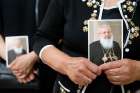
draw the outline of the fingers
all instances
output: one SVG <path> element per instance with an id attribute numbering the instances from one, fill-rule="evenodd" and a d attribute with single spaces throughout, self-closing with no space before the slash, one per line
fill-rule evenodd
<path id="1" fill-rule="evenodd" d="M 120 78 L 122 77 L 119 76 L 107 76 L 108 79 L 112 82 L 120 82 Z"/>
<path id="2" fill-rule="evenodd" d="M 30 74 L 30 75 L 25 78 L 27 82 L 28 82 L 32 81 L 35 77 L 33 73 Z"/>
<path id="3" fill-rule="evenodd" d="M 12 71 L 13 73 L 16 77 L 22 79 L 20 78 L 24 78 L 28 75 L 25 73 L 20 72 L 18 71 L 14 70 Z"/>
<path id="4" fill-rule="evenodd" d="M 120 82 L 111 82 L 112 84 L 117 85 L 124 85 Z"/>
<path id="5" fill-rule="evenodd" d="M 133 69 L 129 70 L 127 65 L 126 67 L 125 64 L 119 68 L 106 70 L 104 71 L 107 76 L 107 77 L 111 83 L 112 83 L 116 85 L 123 85 L 131 83 L 136 80 L 133 79 L 135 78 L 134 77 L 133 73 L 131 73 L 131 70 L 135 70 Z"/>
<path id="6" fill-rule="evenodd" d="M 96 65 L 91 62 L 87 62 L 86 65 L 91 72 L 97 75 L 100 75 L 101 73 L 101 69 Z"/>
<path id="7" fill-rule="evenodd" d="M 122 68 L 115 68 L 117 69 L 113 69 L 107 70 L 106 69 L 105 74 L 110 76 L 121 75 L 123 74 Z"/>
<path id="8" fill-rule="evenodd" d="M 20 75 L 16 74 L 16 77 L 21 78 L 21 79 L 26 77 L 28 75 L 24 74 L 18 74 Z"/>
<path id="9" fill-rule="evenodd" d="M 37 70 L 33 70 L 33 73 L 37 75 L 38 75 L 38 71 Z"/>
<path id="10" fill-rule="evenodd" d="M 78 57 L 77 60 L 78 61 L 82 62 L 79 64 L 84 64 L 84 67 L 85 65 L 88 69 L 89 70 L 93 73 L 99 75 L 101 74 L 101 71 L 99 67 L 98 66 L 87 59 L 86 58 Z"/>
<path id="11" fill-rule="evenodd" d="M 132 81 L 128 81 L 126 76 L 122 75 L 121 76 L 117 75 L 119 76 L 107 76 L 107 77 L 111 83 L 113 83 L 115 85 L 121 85 L 130 84 L 128 83 Z"/>
<path id="12" fill-rule="evenodd" d="M 21 83 L 27 83 L 33 80 L 35 77 L 33 73 L 30 74 L 24 78 L 17 78 L 17 80 Z"/>
<path id="13" fill-rule="evenodd" d="M 84 86 L 90 84 L 92 81 L 92 79 L 91 79 L 80 73 L 79 73 L 74 80 L 74 83 L 79 85 L 80 86 Z"/>
<path id="14" fill-rule="evenodd" d="M 21 73 L 18 71 L 13 71 L 13 72 L 17 79 L 20 83 L 27 83 L 31 81 L 35 78 L 34 72 L 33 71 L 29 74 L 28 75 L 23 73 Z"/>
<path id="15" fill-rule="evenodd" d="M 106 70 L 111 69 L 120 68 L 123 64 L 123 62 L 119 61 L 115 61 L 113 62 L 105 63 L 100 66 L 101 71 L 102 70 Z"/>
<path id="16" fill-rule="evenodd" d="M 99 67 L 91 62 L 87 59 L 79 57 L 79 58 L 72 60 L 74 61 L 70 64 L 74 64 L 72 65 L 67 64 L 69 65 L 68 68 L 70 68 L 66 71 L 68 71 L 68 74 L 67 74 L 73 82 L 81 86 L 83 85 L 87 85 L 91 83 L 93 79 L 94 80 L 95 80 L 97 76 L 101 74 L 101 71 Z"/>
<path id="17" fill-rule="evenodd" d="M 96 74 L 91 72 L 88 68 L 85 67 L 84 69 L 84 67 L 80 69 L 80 72 L 86 76 L 87 77 L 93 80 L 96 79 L 97 75 Z"/>
<path id="18" fill-rule="evenodd" d="M 30 81 L 34 79 L 35 77 L 35 75 L 34 74 L 30 74 L 29 78 L 30 80 Z"/>

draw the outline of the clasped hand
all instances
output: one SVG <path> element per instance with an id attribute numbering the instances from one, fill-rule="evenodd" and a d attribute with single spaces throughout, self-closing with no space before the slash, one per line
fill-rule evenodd
<path id="1" fill-rule="evenodd" d="M 139 75 L 139 71 L 137 65 L 139 65 L 140 66 L 139 62 L 138 62 L 134 60 L 126 59 L 118 60 L 113 62 L 109 62 L 98 66 L 95 64 L 91 62 L 87 59 L 82 57 L 73 57 L 72 59 L 67 62 L 64 63 L 66 64 L 65 66 L 66 74 L 74 83 L 79 85 L 80 86 L 84 86 L 89 84 L 99 76 L 102 74 L 100 73 L 105 73 L 109 81 L 115 85 L 123 85 L 131 83 L 139 79 L 140 73 Z"/>

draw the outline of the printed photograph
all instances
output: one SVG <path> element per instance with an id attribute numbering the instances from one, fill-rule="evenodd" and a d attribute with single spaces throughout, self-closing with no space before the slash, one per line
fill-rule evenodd
<path id="1" fill-rule="evenodd" d="M 95 63 L 99 65 L 104 64 L 102 63 L 110 62 L 121 59 L 123 56 L 123 52 L 122 54 L 123 50 L 123 21 L 121 20 L 103 20 L 99 21 L 95 20 L 91 20 L 88 22 L 89 26 L 88 41 L 88 47 L 89 45 L 88 51 L 89 51 L 88 55 L 90 60 Z"/>
<path id="2" fill-rule="evenodd" d="M 28 37 L 29 36 L 12 36 L 10 37 L 6 37 L 6 63 L 7 67 L 14 59 L 17 59 L 15 58 L 24 54 L 27 54 L 29 52 Z"/>

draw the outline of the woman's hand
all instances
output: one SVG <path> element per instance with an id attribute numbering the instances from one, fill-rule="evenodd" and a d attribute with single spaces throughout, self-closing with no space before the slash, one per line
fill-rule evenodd
<path id="1" fill-rule="evenodd" d="M 33 71 L 28 74 L 29 75 L 23 78 L 18 78 L 17 76 L 17 80 L 21 83 L 27 83 L 35 79 L 35 76 L 34 71 Z M 21 74 L 17 72 L 13 72 L 17 74 L 15 75 Z"/>
<path id="2" fill-rule="evenodd" d="M 107 76 L 107 77 L 110 81 L 112 83 L 116 85 L 122 85 L 129 84 L 137 80 L 140 80 L 140 62 L 139 62 L 135 60 L 125 59 L 121 59 L 123 60 L 120 60 L 112 62 L 106 63 L 100 66 L 101 69 L 104 70 L 104 71 Z"/>
<path id="3" fill-rule="evenodd" d="M 97 76 L 101 74 L 101 71 L 98 66 L 94 64 L 87 59 L 82 57 L 72 57 L 71 59 L 64 63 L 65 68 L 66 72 L 66 74 L 74 83 L 79 85 L 82 86 L 89 84 L 93 81 L 92 80 L 96 79 Z"/>
<path id="4" fill-rule="evenodd" d="M 97 76 L 100 75 L 101 71 L 98 66 L 89 61 L 87 58 L 79 57 L 72 57 L 66 54 L 55 47 L 54 46 L 50 46 L 48 47 L 42 51 L 41 56 L 40 56 L 42 61 L 47 65 L 48 65 L 56 71 L 57 71 L 62 74 L 65 75 L 67 75 L 74 83 L 79 85 L 81 86 L 86 85 L 92 82 L 92 80 L 96 79 Z"/>
<path id="5" fill-rule="evenodd" d="M 30 52 L 32 53 L 21 55 L 23 56 L 18 56 L 9 66 L 9 67 L 13 73 L 17 78 L 19 80 L 20 79 L 24 79 L 30 76 L 30 80 L 29 79 L 26 81 L 30 81 L 33 79 L 34 78 L 31 78 L 31 77 L 35 77 L 32 75 L 34 75 L 33 72 L 33 67 L 38 58 L 37 57 L 35 53 L 34 52 Z"/>

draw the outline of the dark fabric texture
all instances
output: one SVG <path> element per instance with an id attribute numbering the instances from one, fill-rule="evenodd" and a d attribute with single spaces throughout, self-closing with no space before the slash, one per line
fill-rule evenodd
<path id="1" fill-rule="evenodd" d="M 41 90 L 47 90 L 47 93 L 52 93 L 53 88 L 57 73 L 58 72 L 56 72 L 48 66 L 45 64 L 41 62 L 38 64 L 39 66 L 38 65 L 39 69 L 39 73 L 40 87 Z M 39 0 L 38 9 L 38 24 L 37 22 L 38 26 L 40 26 L 44 18 L 46 13 L 47 13 L 48 7 L 51 0 Z"/>
<path id="2" fill-rule="evenodd" d="M 38 9 L 38 25 L 40 25 L 44 17 L 46 12 L 47 12 L 48 7 L 51 0 L 39 0 Z"/>

